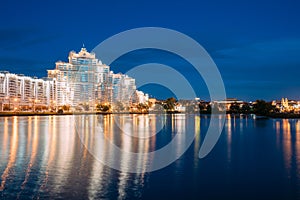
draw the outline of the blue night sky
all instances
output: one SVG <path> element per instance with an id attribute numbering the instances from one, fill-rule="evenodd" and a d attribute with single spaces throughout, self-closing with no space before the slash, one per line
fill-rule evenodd
<path id="1" fill-rule="evenodd" d="M 144 1 L 118 1 L 114 0 L 106 1 L 17 1 L 2 1 L 0 8 L 1 25 L 0 30 L 0 70 L 7 70 L 11 72 L 40 77 L 46 76 L 46 70 L 54 68 L 54 63 L 58 60 L 66 61 L 70 50 L 79 51 L 83 43 L 89 51 L 107 38 L 122 31 L 134 28 L 152 26 L 170 28 L 181 32 L 198 41 L 209 53 L 219 68 L 225 84 L 227 96 L 246 100 L 267 99 L 265 100 L 279 99 L 286 97 L 300 100 L 300 1 L 295 1 L 218 1 L 164 1 L 160 0 Z M 121 57 L 111 65 L 113 72 L 125 72 L 133 66 L 151 61 L 170 65 L 177 69 L 186 64 L 174 55 L 149 49 L 130 53 Z M 201 98 L 208 99 L 205 87 L 192 71 L 181 72 L 194 84 L 200 84 L 197 93 Z M 171 95 L 167 92 L 162 92 L 163 88 L 155 86 L 142 88 L 157 98 L 165 98 Z M 97 55 L 100 60 L 101 55 Z"/>

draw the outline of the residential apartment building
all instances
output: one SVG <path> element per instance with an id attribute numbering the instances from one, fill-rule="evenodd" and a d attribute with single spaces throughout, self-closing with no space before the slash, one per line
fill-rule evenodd
<path id="1" fill-rule="evenodd" d="M 110 71 L 110 67 L 104 64 L 96 58 L 96 54 L 88 52 L 85 48 L 81 48 L 81 51 L 77 53 L 73 51 L 69 52 L 68 62 L 59 61 L 55 63 L 55 69 L 47 70 L 49 76 L 43 79 L 34 77 L 30 77 L 19 74 L 13 74 L 6 71 L 0 72 L 0 98 L 1 110 L 8 105 L 10 111 L 13 106 L 17 105 L 23 109 L 32 109 L 36 107 L 55 108 L 66 105 L 73 107 L 83 105 L 94 108 L 96 104 L 105 102 L 112 104 L 121 102 L 126 105 L 128 105 L 139 100 L 146 101 L 143 97 L 144 93 L 137 93 L 135 79 L 120 73 L 116 74 Z"/>

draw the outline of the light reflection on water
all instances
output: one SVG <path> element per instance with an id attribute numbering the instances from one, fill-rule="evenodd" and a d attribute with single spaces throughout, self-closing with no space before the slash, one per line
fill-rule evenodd
<path id="1" fill-rule="evenodd" d="M 232 116 L 228 115 L 224 130 L 219 142 L 209 156 L 203 160 L 198 160 L 198 152 L 211 116 L 186 115 L 83 115 L 81 116 L 44 116 L 22 117 L 0 117 L 0 182 L 0 198 L 44 198 L 48 199 L 59 198 L 95 199 L 104 198 L 118 199 L 159 197 L 161 190 L 166 191 L 170 198 L 175 198 L 181 195 L 196 195 L 210 192 L 205 183 L 198 187 L 203 182 L 208 181 L 220 184 L 220 180 L 224 179 L 224 192 L 230 192 L 228 184 L 240 181 L 236 174 L 236 169 L 249 172 L 258 165 L 272 167 L 276 170 L 268 175 L 259 173 L 259 167 L 251 177 L 278 176 L 278 180 L 287 180 L 275 184 L 289 188 L 283 191 L 291 196 L 299 197 L 300 183 L 300 120 L 292 119 L 256 121 L 246 117 Z M 150 152 L 163 147 L 178 133 L 181 139 L 180 143 L 184 144 L 187 131 L 193 131 L 195 135 L 195 141 L 185 155 L 169 167 L 157 172 L 136 174 L 126 173 L 111 169 L 101 163 L 91 155 L 84 145 L 88 146 L 97 152 L 106 159 L 114 159 L 118 156 L 109 145 L 96 139 L 101 134 L 124 150 L 135 152 Z M 145 166 L 151 161 L 142 156 L 135 160 L 125 154 L 117 158 L 121 169 L 136 165 L 146 170 Z M 255 152 L 258 148 L 266 150 L 273 153 L 274 163 L 263 163 L 265 158 L 259 159 L 260 154 L 265 152 Z M 220 175 L 224 169 L 227 175 L 216 178 L 207 175 L 216 173 L 217 168 Z M 174 187 L 183 187 L 182 191 L 173 191 Z M 222 164 L 229 163 L 229 167 L 223 169 Z M 245 180 L 249 179 L 246 174 L 240 179 Z M 164 189 L 158 189 L 156 185 L 163 185 Z M 222 163 L 217 167 L 215 163 Z M 241 184 L 234 187 L 243 187 Z M 184 145 L 178 144 L 179 148 Z M 138 136 L 144 137 L 140 140 Z M 280 165 L 284 166 L 282 171 Z M 256 187 L 252 185 L 248 187 Z"/>

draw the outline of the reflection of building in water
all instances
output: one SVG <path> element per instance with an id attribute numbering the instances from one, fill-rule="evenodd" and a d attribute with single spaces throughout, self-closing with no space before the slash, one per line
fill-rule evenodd
<path id="1" fill-rule="evenodd" d="M 32 142 L 30 146 L 31 146 L 30 159 L 29 164 L 25 172 L 25 178 L 21 186 L 21 189 L 24 189 L 26 185 L 27 184 L 30 177 L 33 165 L 35 162 L 37 155 L 38 151 L 39 139 L 39 131 L 38 116 L 35 116 L 34 119 L 34 124 L 33 135 Z M 27 144 L 29 144 L 30 140 L 27 140 Z"/>
<path id="2" fill-rule="evenodd" d="M 194 150 L 194 157 L 196 158 L 198 158 L 198 156 L 200 148 L 201 139 L 200 128 L 200 116 L 196 115 L 194 116 L 195 120 L 194 118 L 195 123 L 194 125 L 195 133 Z M 199 163 L 198 160 L 199 159 L 195 159 L 195 160 L 194 164 L 197 165 Z M 196 166 L 195 169 L 197 168 Z"/>
<path id="3" fill-rule="evenodd" d="M 300 120 L 297 120 L 296 125 L 295 123 L 296 128 L 295 126 L 296 134 L 296 140 L 295 147 L 296 145 L 295 149 L 296 153 L 295 159 L 296 157 L 296 161 L 297 171 L 298 169 L 297 173 L 298 181 L 300 177 Z"/>
<path id="4" fill-rule="evenodd" d="M 7 152 L 9 148 L 8 147 L 9 139 L 8 134 L 9 136 L 8 131 L 8 126 L 9 128 L 8 124 L 9 126 L 8 121 L 8 117 L 5 117 L 1 119 L 5 119 L 4 120 L 3 126 L 2 126 L 4 130 L 2 143 L 2 158 L 5 155 L 7 155 Z M 6 159 L 1 159 L 1 161 L 0 162 L 5 160 Z"/>
<path id="5" fill-rule="evenodd" d="M 13 119 L 12 131 L 12 135 L 10 141 L 9 155 L 9 159 L 6 167 L 3 173 L 2 172 L 1 180 L 0 191 L 3 191 L 5 188 L 5 186 L 7 179 L 9 176 L 13 167 L 15 167 L 16 157 L 17 157 L 18 145 L 18 141 L 19 137 L 18 132 L 18 119 L 19 118 L 15 117 Z M 4 133 L 4 135 L 8 134 L 8 132 L 6 133 Z M 8 131 L 8 129 L 4 129 L 7 131 Z"/>
<path id="6" fill-rule="evenodd" d="M 44 154 L 42 158 L 43 166 L 46 166 L 45 171 L 45 175 L 42 181 L 40 188 L 40 190 L 43 190 L 47 186 L 49 179 L 49 171 L 51 171 L 51 167 L 53 167 L 53 164 L 52 164 L 55 158 L 56 150 L 57 136 L 56 123 L 56 119 L 58 119 L 54 116 L 49 116 L 48 122 L 47 127 L 48 125 L 48 129 L 47 132 L 52 134 L 47 134 L 47 138 L 45 140 L 45 150 Z"/>
<path id="7" fill-rule="evenodd" d="M 52 173 L 55 174 L 59 174 L 59 176 L 56 176 L 54 180 L 53 179 L 54 183 L 53 185 L 55 186 L 54 190 L 58 193 L 67 182 L 68 181 L 68 177 L 71 171 L 72 167 L 72 159 L 74 155 L 74 148 L 76 136 L 75 138 L 72 127 L 75 125 L 72 122 L 72 118 L 65 116 L 61 116 L 63 117 L 58 117 L 56 118 L 60 118 L 59 123 L 56 124 L 56 129 L 57 131 L 52 133 L 52 134 L 56 134 L 55 137 L 57 138 L 56 147 L 52 147 L 57 149 L 55 156 L 55 159 L 52 164 Z"/>
<path id="8" fill-rule="evenodd" d="M 276 121 L 275 123 L 276 135 L 276 140 L 277 148 L 281 147 L 280 146 L 281 136 L 281 132 L 280 121 Z"/>
<path id="9" fill-rule="evenodd" d="M 82 140 L 96 158 L 110 162 L 116 165 L 121 171 L 119 175 L 117 185 L 119 199 L 128 198 L 127 196 L 126 188 L 131 187 L 129 188 L 137 187 L 136 191 L 140 191 L 144 183 L 144 173 L 133 174 L 127 173 L 122 173 L 122 171 L 128 171 L 132 166 L 136 166 L 142 171 L 146 171 L 149 163 L 148 157 L 143 155 L 142 153 L 148 153 L 151 148 L 153 138 L 137 138 L 139 134 L 142 136 L 151 135 L 153 125 L 149 124 L 150 122 L 155 122 L 155 115 L 151 116 L 147 115 L 107 115 L 105 116 L 97 116 L 97 124 L 93 127 L 95 127 L 93 138 L 93 146 L 82 137 Z M 92 177 L 99 177 L 100 180 L 93 180 L 90 186 L 89 195 L 92 197 L 96 195 L 95 189 L 99 191 L 104 191 L 107 186 L 107 182 L 101 182 L 102 173 L 104 173 L 105 169 L 99 162 L 95 162 L 91 174 Z M 141 152 L 136 156 L 132 157 L 131 155 L 123 152 Z M 116 148 L 113 148 L 112 145 L 118 146 L 121 151 L 116 151 Z M 95 116 L 90 116 L 87 118 L 95 118 Z M 86 123 L 92 122 L 89 119 Z M 150 127 L 147 128 L 143 127 L 146 125 Z M 83 137 L 87 137 L 84 133 Z M 132 183 L 132 179 L 134 179 L 134 183 Z M 83 126 L 90 126 L 86 124 Z"/>
<path id="10" fill-rule="evenodd" d="M 290 178 L 295 166 L 296 174 L 296 175 L 299 180 L 300 176 L 300 122 L 299 120 L 291 119 L 282 119 L 281 127 L 282 133 L 282 139 L 280 138 L 277 140 L 282 140 L 282 144 L 284 161 L 285 167 L 288 175 Z M 276 124 L 276 129 L 278 126 L 276 122 Z"/>
<path id="11" fill-rule="evenodd" d="M 172 132 L 174 132 L 178 138 L 177 143 L 178 141 L 175 151 L 176 151 L 176 155 L 178 155 L 182 152 L 184 151 L 186 139 L 186 119 L 186 115 L 184 114 L 176 114 L 171 117 L 175 119 L 171 121 L 174 122 L 174 129 L 172 129 Z"/>
<path id="12" fill-rule="evenodd" d="M 291 166 L 292 152 L 292 143 L 291 130 L 290 123 L 288 119 L 283 119 L 282 122 L 283 140 L 284 157 L 285 161 L 285 165 L 287 169 L 289 172 L 290 173 Z"/>
<path id="13" fill-rule="evenodd" d="M 228 161 L 230 164 L 231 160 L 231 150 L 232 134 L 232 120 L 231 115 L 226 115 L 228 116 L 226 125 L 224 126 L 227 126 L 227 151 Z M 235 120 L 235 118 L 232 119 Z M 235 122 L 234 125 L 235 127 Z"/>
<path id="14" fill-rule="evenodd" d="M 106 115 L 104 116 L 89 116 L 86 118 L 93 118 L 97 117 L 96 123 L 94 126 L 89 119 L 84 121 L 79 116 L 78 119 L 77 128 L 82 141 L 86 147 L 90 150 L 93 155 L 100 158 L 116 164 L 121 168 L 129 168 L 133 165 L 137 166 L 145 171 L 149 161 L 144 159 L 147 157 L 140 153 L 138 157 L 131 157 L 130 154 L 125 153 L 121 150 L 128 152 L 136 152 L 147 153 L 154 149 L 153 145 L 155 145 L 155 135 L 152 135 L 156 128 L 155 123 L 157 115 Z M 118 147 L 120 151 L 120 156 L 117 151 Z M 92 127 L 88 130 L 84 127 Z M 85 139 L 89 137 L 89 140 Z"/>

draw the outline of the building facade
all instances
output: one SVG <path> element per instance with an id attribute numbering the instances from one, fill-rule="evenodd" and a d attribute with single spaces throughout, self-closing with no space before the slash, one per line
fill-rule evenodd
<path id="1" fill-rule="evenodd" d="M 110 71 L 110 67 L 104 64 L 96 58 L 96 54 L 88 52 L 85 48 L 81 48 L 81 51 L 77 53 L 73 51 L 69 52 L 68 62 L 59 61 L 55 63 L 55 69 L 51 70 L 47 70 L 49 77 L 41 79 L 34 77 L 34 78 L 22 75 L 13 74 L 6 71 L 0 72 L 0 105 L 1 111 L 5 108 L 11 110 L 15 108 L 24 110 L 29 109 L 50 109 L 65 106 L 75 107 L 86 106 L 93 108 L 96 104 L 103 103 L 108 103 L 112 105 L 120 102 L 125 105 L 142 101 L 144 102 L 148 97 L 142 93 L 136 90 L 135 79 L 120 73 L 116 74 Z"/>
<path id="2" fill-rule="evenodd" d="M 56 87 L 55 80 L 45 78 L 43 79 L 29 77 L 21 74 L 13 74 L 6 71 L 0 71 L 0 97 L 1 103 L 0 108 L 1 111 L 6 110 L 26 110 L 38 108 L 41 109 L 44 107 L 54 106 L 56 97 Z"/>
<path id="3" fill-rule="evenodd" d="M 104 64 L 99 60 L 97 59 L 95 54 L 89 52 L 83 47 L 79 53 L 72 51 L 69 53 L 68 62 L 64 62 L 60 61 L 56 62 L 56 67 L 52 70 L 48 70 L 48 77 L 57 82 L 56 100 L 58 105 L 69 105 L 73 106 L 83 105 L 87 105 L 91 106 L 101 102 L 113 104 L 117 102 L 121 102 L 125 104 L 130 104 L 134 99 L 136 90 L 135 79 L 120 73 L 116 74 L 110 71 L 110 67 Z"/>

